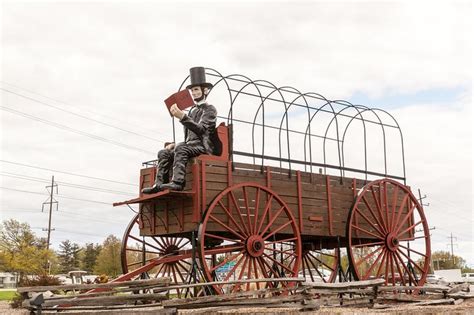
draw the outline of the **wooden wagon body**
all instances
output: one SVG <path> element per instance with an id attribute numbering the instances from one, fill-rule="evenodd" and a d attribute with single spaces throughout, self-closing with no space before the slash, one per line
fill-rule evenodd
<path id="1" fill-rule="evenodd" d="M 269 188 L 282 198 L 291 210 L 296 221 L 303 240 L 312 241 L 316 238 L 321 240 L 322 248 L 333 248 L 337 246 L 337 237 L 345 244 L 349 214 L 359 190 L 368 183 L 365 179 L 345 178 L 330 175 L 316 174 L 300 171 L 292 171 L 288 176 L 288 170 L 275 167 L 268 166 L 261 170 L 260 166 L 242 163 L 236 163 L 197 158 L 187 166 L 186 186 L 183 192 L 165 192 L 141 203 L 140 209 L 141 235 L 151 236 L 162 235 L 183 237 L 189 236 L 191 232 L 197 230 L 204 214 L 214 199 L 226 188 L 237 184 L 254 183 Z M 141 169 L 140 182 L 141 187 L 147 187 L 153 185 L 156 171 L 155 167 Z M 366 222 L 361 222 L 361 228 L 374 233 L 374 229 Z M 227 232 L 220 225 L 213 225 L 212 232 Z M 287 228 L 279 231 L 279 236 L 283 237 L 291 233 L 291 229 Z M 401 209 L 400 215 L 406 215 L 410 209 L 408 205 Z M 371 198 L 369 203 L 374 211 L 378 207 Z M 224 209 L 220 209 L 216 216 L 225 217 Z M 411 215 L 405 224 L 406 229 L 413 220 Z M 389 207 L 393 207 L 393 200 L 388 200 Z M 397 204 L 402 204 L 401 195 L 397 200 Z M 274 226 L 281 226 L 282 222 L 277 221 Z M 366 207 L 363 214 L 370 216 Z M 224 199 L 224 204 L 230 204 L 230 200 Z M 256 194 L 247 197 L 254 199 Z"/>

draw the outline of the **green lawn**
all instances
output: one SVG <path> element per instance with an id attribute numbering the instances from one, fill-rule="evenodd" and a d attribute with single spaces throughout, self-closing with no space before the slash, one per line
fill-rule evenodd
<path id="1" fill-rule="evenodd" d="M 16 290 L 12 290 L 10 291 L 0 291 L 0 301 L 8 301 L 12 300 L 16 293 Z"/>

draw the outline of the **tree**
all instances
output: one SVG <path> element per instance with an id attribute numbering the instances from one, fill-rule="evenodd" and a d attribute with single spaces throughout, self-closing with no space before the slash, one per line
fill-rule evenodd
<path id="1" fill-rule="evenodd" d="M 102 249 L 98 255 L 94 269 L 94 272 L 98 274 L 105 274 L 112 277 L 115 277 L 122 273 L 121 266 L 120 256 L 121 246 L 121 242 L 118 238 L 113 235 L 109 235 L 105 240 L 102 245 Z"/>
<path id="2" fill-rule="evenodd" d="M 0 226 L 0 264 L 5 271 L 14 272 L 18 272 L 20 277 L 21 282 L 26 274 L 36 274 L 43 275 L 47 273 L 48 269 L 48 261 L 54 257 L 54 252 L 46 249 L 46 244 L 42 239 L 37 237 L 31 230 L 30 226 L 26 223 L 21 223 L 15 220 L 11 219 L 3 222 Z"/>
<path id="3" fill-rule="evenodd" d="M 99 244 L 87 243 L 86 244 L 82 251 L 83 254 L 81 264 L 81 268 L 84 270 L 89 272 L 93 272 L 96 261 L 98 256 L 101 251 L 102 247 Z"/>
<path id="4" fill-rule="evenodd" d="M 452 256 L 450 255 L 452 254 L 447 251 L 436 251 L 432 253 L 431 261 L 432 259 L 433 264 L 432 268 L 435 270 L 450 269 L 461 269 L 466 268 L 466 261 L 461 257 L 456 255 Z"/>
<path id="5" fill-rule="evenodd" d="M 65 273 L 73 270 L 77 270 L 80 265 L 79 257 L 79 253 L 81 249 L 77 243 L 72 243 L 68 240 L 64 240 L 59 244 L 60 249 L 58 253 L 59 267 L 59 272 Z"/>

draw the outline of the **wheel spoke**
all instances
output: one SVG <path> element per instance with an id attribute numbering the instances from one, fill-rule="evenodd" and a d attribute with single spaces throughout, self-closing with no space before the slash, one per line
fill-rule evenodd
<path id="1" fill-rule="evenodd" d="M 379 247 L 375 250 L 374 250 L 365 256 L 357 262 L 356 261 L 355 265 L 358 266 L 364 261 L 365 261 L 374 255 L 379 251 L 383 249 L 383 247 L 381 246 Z"/>
<path id="2" fill-rule="evenodd" d="M 386 252 L 384 249 L 377 257 L 375 261 L 371 265 L 369 268 L 362 277 L 362 280 L 367 280 L 370 275 L 375 267 L 376 267 L 378 262 L 379 262 L 380 258 L 382 258 L 382 260 L 380 264 L 378 266 L 377 275 L 380 270 L 381 266 L 382 265 L 385 258 Z M 374 254 L 377 251 L 373 251 Z M 383 249 L 381 246 L 380 249 Z"/>
<path id="3" fill-rule="evenodd" d="M 353 224 L 351 224 L 351 226 L 369 235 L 373 236 L 378 239 L 384 239 L 379 235 L 377 235 L 370 232 L 364 229 Z"/>
<path id="4" fill-rule="evenodd" d="M 282 264 L 278 261 L 274 259 L 269 255 L 265 253 L 262 254 L 271 260 L 275 263 L 277 264 L 288 271 L 291 274 L 294 272 L 286 266 Z"/>
<path id="5" fill-rule="evenodd" d="M 131 235 L 129 237 L 137 241 L 138 242 L 139 242 L 146 245 L 159 251 L 163 250 L 145 241 L 135 237 Z"/>
<path id="6" fill-rule="evenodd" d="M 318 268 L 310 258 L 309 261 L 313 267 L 313 269 L 317 272 L 319 276 L 323 281 L 324 282 L 325 282 L 324 275 L 320 273 L 319 269 Z M 311 270 L 309 270 L 310 274 L 312 274 Z M 310 277 L 313 279 L 313 277 L 313 276 Z M 311 280 L 313 281 L 314 281 L 314 280 Z"/>
<path id="7" fill-rule="evenodd" d="M 248 228 L 250 228 L 251 227 L 247 227 L 243 220 L 242 215 L 240 210 L 240 206 L 238 204 L 234 194 L 231 190 L 229 193 L 232 201 L 236 209 L 237 214 L 240 221 L 245 231 L 245 235 L 247 236 L 251 235 L 251 234 Z"/>
<path id="8" fill-rule="evenodd" d="M 253 265 L 254 269 L 255 279 L 259 279 L 257 264 L 257 258 L 253 258 L 252 261 L 253 261 Z M 260 283 L 258 282 L 256 282 L 257 290 L 260 290 Z"/>
<path id="9" fill-rule="evenodd" d="M 398 199 L 398 194 L 399 188 L 396 184 L 395 187 L 395 189 L 393 193 L 392 206 L 392 214 L 390 224 L 390 230 L 392 230 L 392 232 L 394 228 L 395 212 Z"/>
<path id="10" fill-rule="evenodd" d="M 414 209 L 415 209 L 416 205 L 414 202 L 412 207 L 411 205 L 409 212 L 407 213 L 402 221 L 395 230 L 395 234 L 399 234 L 398 233 L 400 229 L 405 223 L 411 215 L 412 214 Z"/>
<path id="11" fill-rule="evenodd" d="M 224 253 L 228 253 L 234 251 L 239 251 L 245 248 L 243 247 L 245 246 L 232 246 L 224 245 L 222 246 L 218 246 L 210 249 L 206 249 L 205 251 L 205 255 L 215 255 Z"/>
<path id="12" fill-rule="evenodd" d="M 238 233 L 233 229 L 228 226 L 224 223 L 215 217 L 211 214 L 210 216 L 209 214 L 209 218 L 213 220 L 223 227 L 228 231 L 235 235 L 238 239 L 240 239 L 242 240 L 247 238 L 243 236 Z"/>
<path id="13" fill-rule="evenodd" d="M 260 194 L 260 188 L 257 187 L 256 195 L 255 199 L 255 203 L 254 220 L 254 230 L 253 228 L 254 233 L 257 233 L 257 229 L 258 217 L 259 210 Z"/>
<path id="14" fill-rule="evenodd" d="M 382 226 L 386 232 L 387 230 L 388 232 L 388 227 L 385 223 L 384 217 L 383 216 L 380 201 L 382 200 L 378 200 L 375 193 L 374 188 L 375 187 L 371 187 L 371 191 L 373 198 L 375 202 L 376 208 L 381 220 Z M 379 190 L 380 192 L 381 188 L 379 185 Z"/>
<path id="15" fill-rule="evenodd" d="M 242 254 L 242 256 L 240 258 L 232 268 L 227 274 L 223 281 L 228 281 L 232 274 L 234 274 L 235 271 L 245 257 L 246 256 Z"/>
<path id="16" fill-rule="evenodd" d="M 365 243 L 353 245 L 351 246 L 357 248 L 360 247 L 368 247 L 378 245 L 383 245 L 384 243 L 384 241 L 378 241 L 380 242 L 375 242 Z"/>
<path id="17" fill-rule="evenodd" d="M 380 221 L 378 217 L 374 212 L 372 208 L 369 203 L 365 197 L 365 195 L 362 195 L 362 200 L 371 214 L 372 216 L 376 221 L 378 225 L 382 228 L 383 232 L 387 232 L 383 225 Z"/>
<path id="18" fill-rule="evenodd" d="M 384 266 L 384 262 L 386 259 L 387 252 L 385 249 L 383 252 L 383 255 L 381 263 L 380 263 L 378 268 L 377 270 L 376 277 L 379 278 L 382 271 L 382 266 Z"/>
<path id="19" fill-rule="evenodd" d="M 292 237 L 292 238 L 285 239 L 273 241 L 269 241 L 265 243 L 268 245 L 269 244 L 282 243 L 294 241 L 298 240 L 297 239 L 296 237 Z"/>
<path id="20" fill-rule="evenodd" d="M 402 232 L 398 233 L 397 236 L 401 236 L 405 234 L 407 232 L 413 229 L 418 225 L 422 223 L 424 221 L 418 221 L 418 222 L 410 226 Z M 415 234 L 414 231 L 413 234 Z"/>
<path id="21" fill-rule="evenodd" d="M 244 250 L 241 250 L 241 251 L 227 257 L 220 263 L 217 265 L 211 268 L 210 269 L 211 273 L 212 272 L 217 269 L 224 265 L 228 262 L 234 259 L 240 255 L 244 253 Z"/>
<path id="22" fill-rule="evenodd" d="M 413 249 L 407 247 L 400 244 L 399 245 L 399 246 L 409 251 L 413 252 L 426 258 L 428 256 L 424 254 Z"/>
<path id="23" fill-rule="evenodd" d="M 312 257 L 322 264 L 322 265 L 326 266 L 329 270 L 334 270 L 334 268 L 328 265 L 323 261 L 319 259 L 310 252 L 308 252 L 308 255 Z"/>
<path id="24" fill-rule="evenodd" d="M 414 261 L 402 251 L 398 250 L 399 254 L 400 253 L 408 259 L 421 273 L 422 273 L 426 272 Z"/>
<path id="25" fill-rule="evenodd" d="M 283 229 L 292 223 L 292 221 L 289 221 L 287 222 L 276 229 L 269 234 L 264 237 L 263 240 L 264 241 L 265 241 L 269 238 L 277 233 L 281 230 Z M 263 233 L 262 234 L 263 236 Z"/>
<path id="26" fill-rule="evenodd" d="M 273 199 L 273 195 L 270 195 L 269 199 L 268 199 L 264 209 L 264 212 L 261 218 L 260 217 L 260 221 L 256 234 L 260 234 L 260 231 L 265 220 Z"/>
<path id="27" fill-rule="evenodd" d="M 399 241 L 412 241 L 416 239 L 423 239 L 421 238 L 425 239 L 429 237 L 427 235 L 423 235 L 423 236 L 414 237 L 404 238 L 400 238 Z"/>
<path id="28" fill-rule="evenodd" d="M 395 262 L 398 272 L 400 275 L 403 285 L 406 286 L 405 278 L 404 274 L 401 269 L 398 263 L 398 259 L 396 254 L 394 252 L 393 257 L 393 258 Z M 404 263 L 402 262 L 401 262 L 402 264 Z"/>
<path id="29" fill-rule="evenodd" d="M 252 228 L 254 226 L 251 224 L 250 215 L 250 210 L 249 206 L 247 190 L 245 186 L 242 187 L 243 191 L 244 203 L 246 210 L 247 219 L 248 227 L 250 234 L 254 234 L 254 232 Z"/>
<path id="30" fill-rule="evenodd" d="M 272 216 L 272 218 L 265 228 L 264 228 L 262 232 L 261 232 L 258 234 L 263 236 L 273 224 L 282 211 L 283 211 L 285 207 L 283 205 L 277 212 L 276 214 Z M 289 222 L 291 222 L 290 220 Z"/>
<path id="31" fill-rule="evenodd" d="M 143 249 L 131 248 L 126 248 L 126 251 L 129 252 L 129 251 L 133 252 L 137 252 L 142 253 L 143 251 Z M 164 252 L 160 252 L 150 251 L 146 250 L 146 254 L 151 254 L 162 255 L 163 253 Z"/>
<path id="32" fill-rule="evenodd" d="M 400 262 L 407 273 L 409 277 L 410 281 L 416 285 L 418 284 L 418 281 L 415 279 L 414 278 L 412 272 L 411 272 L 403 261 L 399 254 L 401 252 L 397 251 L 396 250 L 395 254 Z"/>
<path id="33" fill-rule="evenodd" d="M 408 200 L 409 194 L 405 194 L 405 195 L 399 208 L 398 208 L 396 221 L 395 221 L 393 226 L 392 231 L 395 230 L 396 226 L 397 226 L 401 216 L 403 212 L 403 208 L 404 208 Z"/>
<path id="34" fill-rule="evenodd" d="M 362 211 L 361 211 L 356 207 L 355 206 L 355 211 L 359 213 L 365 220 L 368 223 L 378 232 L 381 237 L 383 237 L 385 234 L 378 228 L 376 224 L 375 224 L 371 221 L 364 215 Z"/>
<path id="35" fill-rule="evenodd" d="M 239 243 L 243 245 L 244 245 L 243 241 L 236 239 L 234 239 L 222 236 L 217 235 L 207 232 L 204 235 L 209 237 L 212 238 L 218 239 L 226 241 L 234 242 L 235 243 Z"/>
<path id="36" fill-rule="evenodd" d="M 383 199 L 385 200 L 382 200 L 382 193 L 380 199 L 381 205 L 385 210 L 386 226 L 388 231 L 390 227 L 389 214 L 389 210 L 388 195 L 387 182 L 383 182 Z"/>
<path id="37" fill-rule="evenodd" d="M 229 210 L 225 206 L 222 202 L 223 201 L 219 200 L 218 203 L 221 208 L 227 213 L 228 217 L 237 228 L 243 235 L 247 235 L 246 233 L 238 223 L 237 225 L 237 223 L 231 214 Z"/>

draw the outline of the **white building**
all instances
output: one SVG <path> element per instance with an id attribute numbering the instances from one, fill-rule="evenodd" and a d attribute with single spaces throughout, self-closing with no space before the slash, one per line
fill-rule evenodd
<path id="1" fill-rule="evenodd" d="M 17 275 L 16 273 L 4 272 L 0 272 L 0 288 L 16 288 L 17 286 Z"/>

